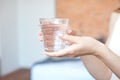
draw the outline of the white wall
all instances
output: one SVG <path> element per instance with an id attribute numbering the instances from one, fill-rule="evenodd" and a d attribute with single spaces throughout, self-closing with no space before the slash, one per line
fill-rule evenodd
<path id="1" fill-rule="evenodd" d="M 0 77 L 1 75 L 1 24 L 0 26 Z M 0 21 L 1 21 L 1 20 L 0 19 Z"/>
<path id="2" fill-rule="evenodd" d="M 2 49 L 1 45 L 1 22 L 0 24 L 0 77 L 1 75 L 1 56 L 2 52 L 1 49 L 2 51 L 1 47 Z M 1 20 L 0 18 L 0 23 L 1 21 Z M 0 10 L 1 12 L 1 7 Z M 1 17 L 1 14 L 0 16 Z"/>
<path id="3" fill-rule="evenodd" d="M 1 30 L 2 36 L 1 35 L 2 44 L 1 42 L 2 52 L 2 75 L 6 74 L 17 69 L 19 67 L 18 60 L 18 40 L 17 25 L 17 0 L 0 0 L 0 3 L 3 5 L 0 5 L 1 8 L 2 6 L 1 12 L 0 10 L 1 14 Z"/>
<path id="4" fill-rule="evenodd" d="M 2 50 L 1 47 L 1 23 L 0 26 L 0 60 L 1 58 L 1 53 L 2 55 L 1 50 Z M 1 21 L 1 20 L 0 19 L 0 21 Z"/>
<path id="5" fill-rule="evenodd" d="M 23 67 L 29 67 L 34 63 L 41 60 L 45 59 L 46 57 L 43 53 L 43 45 L 39 42 L 39 38 L 38 34 L 40 30 L 39 26 L 38 28 L 39 22 L 39 18 L 42 17 L 54 17 L 55 15 L 55 0 L 19 0 L 18 5 L 18 25 L 19 29 L 18 27 L 19 37 L 19 52 L 20 66 Z"/>
<path id="6" fill-rule="evenodd" d="M 2 49 L 1 44 L 1 23 L 0 24 L 0 60 L 1 58 L 1 53 L 2 55 L 1 50 L 2 50 L 1 47 Z M 1 22 L 1 20 L 0 21 Z"/>
<path id="7" fill-rule="evenodd" d="M 0 13 L 0 59 L 1 57 L 1 23 L 2 13 Z M 2 5 L 0 0 L 0 6 L 1 4 L 0 8 L 0 12 L 2 9 Z"/>
<path id="8" fill-rule="evenodd" d="M 2 49 L 1 44 L 1 23 L 0 24 L 0 59 L 1 57 L 1 53 L 2 55 L 1 50 L 2 50 L 1 47 Z M 1 17 L 1 16 L 0 15 L 0 17 Z M 1 22 L 1 20 L 0 21 Z"/>
<path id="9" fill-rule="evenodd" d="M 39 36 L 38 34 L 40 30 L 39 26 L 38 28 L 39 22 L 39 18 L 42 17 L 55 17 L 55 0 L 0 0 L 0 31 L 2 35 L 0 37 L 1 37 L 1 41 L 0 45 L 2 50 L 0 50 L 0 55 L 2 55 L 2 75 L 4 75 L 17 69 L 22 67 L 26 67 L 30 68 L 35 62 L 42 60 L 43 60 L 47 57 L 42 53 L 43 51 L 43 47 L 42 43 L 39 42 Z"/>

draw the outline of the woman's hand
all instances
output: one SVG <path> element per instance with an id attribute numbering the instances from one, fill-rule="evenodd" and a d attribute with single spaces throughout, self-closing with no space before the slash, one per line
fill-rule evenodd
<path id="1" fill-rule="evenodd" d="M 45 52 L 46 55 L 53 57 L 68 57 L 66 56 L 72 57 L 76 57 L 84 55 L 97 55 L 98 52 L 96 52 L 100 50 L 100 48 L 104 45 L 95 39 L 91 37 L 81 36 L 82 37 L 69 35 L 65 35 L 61 37 L 63 40 L 68 42 L 72 44 L 68 47 L 59 51 L 55 52 Z"/>

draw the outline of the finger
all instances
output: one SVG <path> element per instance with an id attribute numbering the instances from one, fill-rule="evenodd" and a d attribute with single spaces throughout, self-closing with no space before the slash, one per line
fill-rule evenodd
<path id="1" fill-rule="evenodd" d="M 60 37 L 63 38 L 61 39 L 68 41 L 73 42 L 71 43 L 76 43 L 76 42 L 78 38 L 79 37 L 68 35 L 64 35 Z"/>
<path id="2" fill-rule="evenodd" d="M 70 28 L 67 32 L 67 34 L 72 35 L 81 36 L 84 35 L 80 32 L 75 30 L 70 30 Z"/>
<path id="3" fill-rule="evenodd" d="M 43 39 L 39 39 L 40 42 L 43 42 Z"/>
<path id="4" fill-rule="evenodd" d="M 38 40 L 41 42 L 43 42 L 43 40 L 41 39 Z"/>
<path id="5" fill-rule="evenodd" d="M 40 42 L 43 42 L 44 41 L 42 36 L 40 36 L 39 39 Z"/>
<path id="6" fill-rule="evenodd" d="M 41 32 L 39 32 L 39 36 L 43 36 L 43 33 Z"/>
<path id="7" fill-rule="evenodd" d="M 44 52 L 47 56 L 54 57 L 69 57 L 69 56 L 65 54 L 63 55 L 57 53 L 49 52 Z"/>
<path id="8" fill-rule="evenodd" d="M 70 30 L 67 30 L 67 33 L 70 34 L 72 33 L 72 30 L 68 29 Z"/>
<path id="9" fill-rule="evenodd" d="M 56 52 L 43 52 L 47 55 L 53 57 L 65 57 L 67 55 L 62 53 L 58 52 L 60 53 Z"/>
<path id="10" fill-rule="evenodd" d="M 74 45 L 71 46 L 66 48 L 56 52 L 43 52 L 47 55 L 53 57 L 66 57 L 74 55 L 74 51 L 73 48 L 74 50 Z"/>
<path id="11" fill-rule="evenodd" d="M 69 29 L 67 32 L 69 35 L 75 35 L 75 31 Z"/>

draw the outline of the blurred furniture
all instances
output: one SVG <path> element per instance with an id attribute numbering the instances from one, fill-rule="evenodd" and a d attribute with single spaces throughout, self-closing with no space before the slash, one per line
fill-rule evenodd
<path id="1" fill-rule="evenodd" d="M 11 73 L 10 73 L 7 75 L 0 77 L 0 80 L 31 80 L 29 79 L 30 77 L 30 70 L 28 69 L 20 69 L 15 71 Z"/>
<path id="2" fill-rule="evenodd" d="M 79 60 L 81 59 L 57 59 L 59 60 L 55 59 L 49 58 L 47 60 L 40 62 L 37 63 L 32 66 L 31 71 L 31 80 L 94 80 L 94 79 L 87 71 L 83 65 L 83 63 Z"/>
<path id="3" fill-rule="evenodd" d="M 1 55 L 0 57 L 0 78 L 1 76 Z"/>

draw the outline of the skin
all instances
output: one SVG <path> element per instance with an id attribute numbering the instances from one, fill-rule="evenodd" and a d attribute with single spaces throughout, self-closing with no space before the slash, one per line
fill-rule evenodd
<path id="1" fill-rule="evenodd" d="M 69 42 L 71 45 L 68 47 L 57 52 L 43 52 L 47 55 L 53 57 L 81 57 L 82 60 L 85 66 L 91 75 L 97 80 L 110 80 L 112 72 L 116 74 L 116 76 L 120 78 L 120 57 L 116 55 L 111 51 L 107 48 L 108 47 L 95 39 L 91 37 L 85 36 L 75 36 L 75 34 L 72 34 L 72 31 L 68 31 L 68 34 L 66 35 L 60 36 L 62 37 L 59 37 L 65 41 Z M 42 34 L 41 32 L 40 36 Z M 42 40 L 41 38 L 40 41 Z"/>

